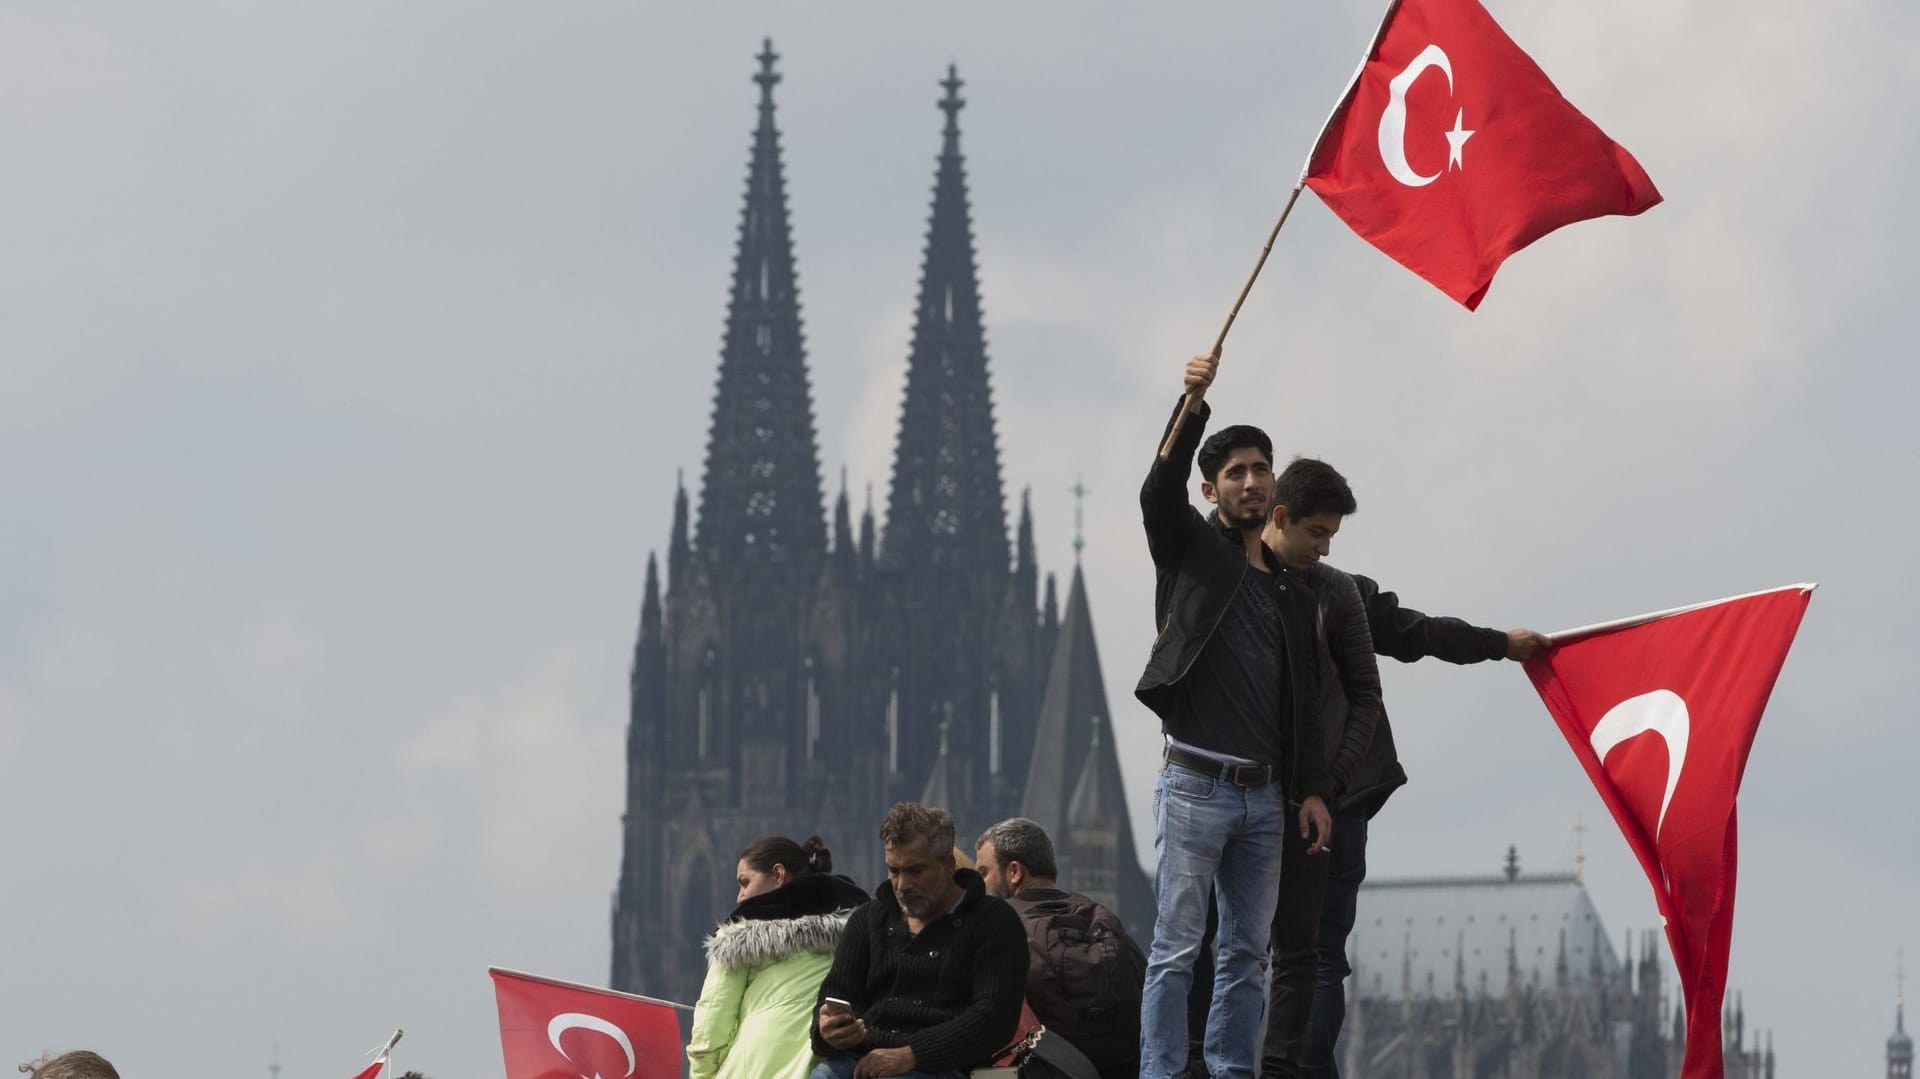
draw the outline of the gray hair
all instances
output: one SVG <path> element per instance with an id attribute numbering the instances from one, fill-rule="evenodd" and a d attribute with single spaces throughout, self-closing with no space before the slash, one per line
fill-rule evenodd
<path id="1" fill-rule="evenodd" d="M 1000 864 L 1017 861 L 1022 864 L 1030 875 L 1050 879 L 1057 878 L 1058 872 L 1054 845 L 1045 830 L 1035 821 L 1022 817 L 1014 817 L 996 824 L 983 832 L 975 847 L 991 842 Z"/>
<path id="2" fill-rule="evenodd" d="M 924 807 L 912 801 L 894 804 L 884 819 L 880 831 L 883 846 L 898 847 L 924 837 L 931 855 L 938 860 L 952 851 L 956 832 L 955 823 L 950 813 L 943 809 Z"/>

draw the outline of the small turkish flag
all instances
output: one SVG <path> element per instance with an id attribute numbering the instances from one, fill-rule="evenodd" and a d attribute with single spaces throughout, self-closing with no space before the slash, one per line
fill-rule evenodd
<path id="1" fill-rule="evenodd" d="M 1723 1073 L 1720 1023 L 1734 907 L 1736 856 L 1735 800 L 1758 722 L 1811 596 L 1812 584 L 1795 586 L 1556 635 L 1552 647 L 1527 662 L 1526 671 L 1640 861 L 1654 889 L 1686 1002 L 1687 1028 L 1682 1079 L 1719 1079 Z"/>
<path id="2" fill-rule="evenodd" d="M 1637 215 L 1662 199 L 1636 160 L 1570 104 L 1475 0 L 1402 0 L 1391 7 L 1365 60 L 1320 137 L 1306 169 L 1305 182 L 1352 230 L 1471 310 L 1478 306 L 1503 259 L 1561 226 L 1602 215 Z"/>
<path id="3" fill-rule="evenodd" d="M 488 968 L 495 985 L 507 1079 L 677 1079 L 682 1073 L 682 1055 L 675 1006 L 663 1001 L 547 979 L 499 968 Z"/>
<path id="4" fill-rule="evenodd" d="M 356 1075 L 353 1079 L 375 1079 L 386 1066 L 387 1062 L 386 1058 L 382 1057 L 366 1069 Z"/>

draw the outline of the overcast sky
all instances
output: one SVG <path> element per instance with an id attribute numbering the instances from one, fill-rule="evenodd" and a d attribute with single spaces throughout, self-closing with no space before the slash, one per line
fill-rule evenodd
<path id="1" fill-rule="evenodd" d="M 0 6 L 0 968 L 0 1066 L 49 1048 L 98 1047 L 132 1076 L 264 1076 L 276 1041 L 289 1079 L 347 1076 L 396 1025 L 410 1031 L 395 1060 L 443 1079 L 501 1074 L 488 963 L 602 981 L 619 841 L 626 678 L 647 552 L 665 546 L 676 469 L 698 480 L 755 99 L 752 56 L 769 33 L 783 57 L 779 101 L 824 472 L 885 489 L 940 121 L 936 80 L 956 61 L 1008 491 L 1031 485 L 1043 567 L 1069 568 L 1073 477 L 1090 487 L 1085 571 L 1142 839 L 1156 724 L 1127 694 L 1151 638 L 1151 583 L 1134 497 L 1188 354 L 1207 347 L 1324 116 L 1380 16 L 1376 0 L 1305 4 L 726 4 L 368 2 L 103 4 L 67 1 Z M 1229 342 L 1215 398 L 1218 422 L 1262 422 L 1285 451 L 1323 455 L 1347 472 L 1361 501 L 1334 555 L 1429 611 L 1548 630 L 1807 579 L 1821 580 L 1746 773 L 1733 971 L 1752 1027 L 1775 1029 L 1783 1076 L 1877 1075 L 1892 1022 L 1894 949 L 1919 945 L 1920 831 L 1912 805 L 1920 453 L 1914 269 L 1918 9 L 1899 0 L 1754 5 L 1722 0 L 1492 0 L 1490 10 L 1575 103 L 1638 156 L 1668 200 L 1645 216 L 1576 225 L 1514 258 L 1470 315 L 1303 199 Z M 1591 890 L 1613 936 L 1658 925 L 1647 882 L 1517 666 L 1388 666 L 1388 699 L 1412 782 L 1373 826 L 1373 874 L 1495 872 L 1510 842 L 1528 869 L 1568 868 L 1583 818 Z"/>

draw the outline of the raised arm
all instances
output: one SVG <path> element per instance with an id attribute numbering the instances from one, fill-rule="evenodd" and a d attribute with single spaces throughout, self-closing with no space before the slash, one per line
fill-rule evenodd
<path id="1" fill-rule="evenodd" d="M 1192 535 L 1191 519 L 1194 514 L 1188 492 L 1189 478 L 1211 409 L 1203 400 L 1198 403 L 1165 459 L 1158 456 L 1159 441 L 1155 443 L 1155 455 L 1140 494 L 1143 517 L 1150 552 L 1156 564 L 1164 567 L 1178 564 Z M 1195 356 L 1186 366 L 1184 385 L 1187 391 L 1204 391 L 1212 382 L 1218 363 L 1217 357 Z M 1160 436 L 1162 442 L 1178 414 L 1178 406 Z"/>

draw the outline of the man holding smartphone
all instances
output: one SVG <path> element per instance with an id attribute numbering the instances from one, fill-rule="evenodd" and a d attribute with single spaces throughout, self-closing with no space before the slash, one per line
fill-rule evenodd
<path id="1" fill-rule="evenodd" d="M 1020 917 L 1007 902 L 988 893 L 978 872 L 956 866 L 953 845 L 956 826 L 947 811 L 902 802 L 891 809 L 880 829 L 888 878 L 873 898 L 853 912 L 835 950 L 833 965 L 821 985 L 812 1038 L 819 1061 L 808 1079 L 858 1079 L 901 1075 L 914 1079 L 963 1079 L 968 1070 L 986 1065 L 1011 1041 L 1019 1022 L 1028 971 L 1028 944 Z"/>

